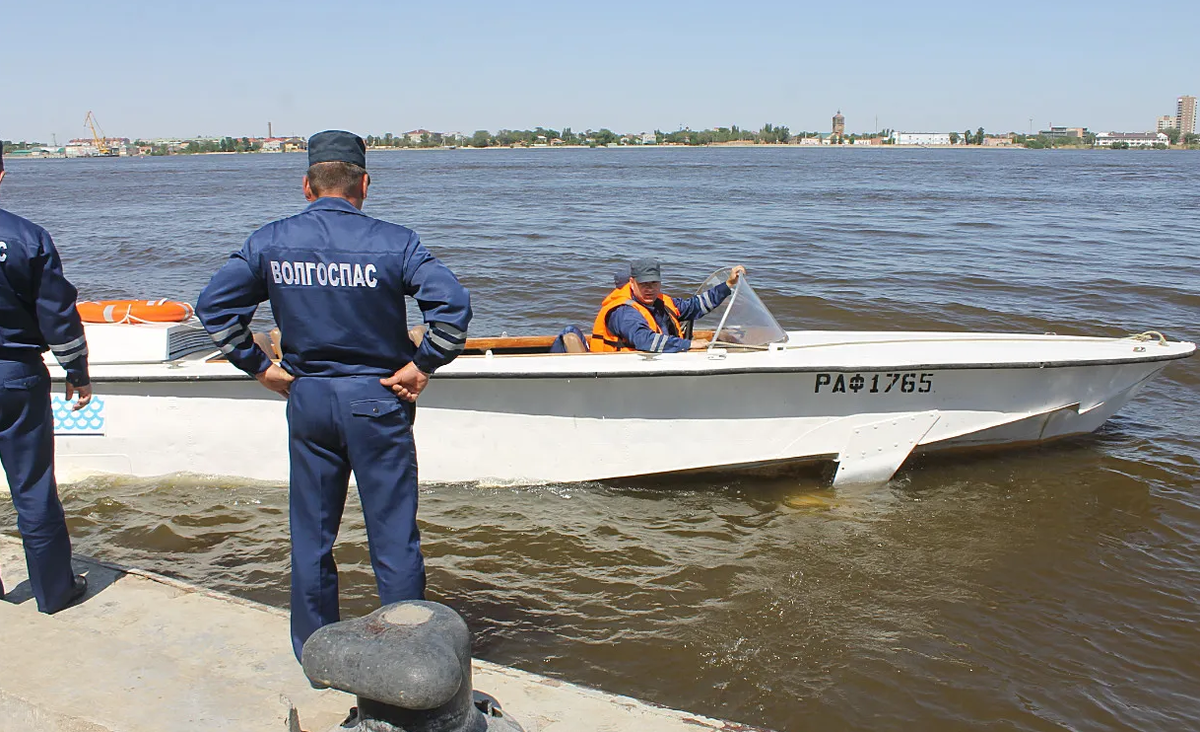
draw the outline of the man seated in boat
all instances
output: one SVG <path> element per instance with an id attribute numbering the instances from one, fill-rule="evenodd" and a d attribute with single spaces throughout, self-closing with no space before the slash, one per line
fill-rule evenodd
<path id="1" fill-rule="evenodd" d="M 727 281 L 689 299 L 675 299 L 661 293 L 661 264 L 655 259 L 640 259 L 631 263 L 629 281 L 615 289 L 605 298 L 593 326 L 589 344 L 591 352 L 605 352 L 631 350 L 646 352 L 668 353 L 707 348 L 708 340 L 682 338 L 682 323 L 700 318 L 722 303 L 731 293 L 733 287 L 746 269 L 740 265 L 733 267 Z"/>

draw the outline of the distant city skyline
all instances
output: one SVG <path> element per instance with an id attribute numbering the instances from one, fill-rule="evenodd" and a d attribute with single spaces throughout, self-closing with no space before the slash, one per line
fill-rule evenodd
<path id="1" fill-rule="evenodd" d="M 493 6 L 470 0 L 452 8 L 398 5 L 366 0 L 351 9 L 307 0 L 291 3 L 216 0 L 203 6 L 113 1 L 101 11 L 73 0 L 20 22 L 7 12 L 4 110 L 0 117 L 0 139 L 52 141 L 85 136 L 84 115 L 91 109 L 109 136 L 140 138 L 265 135 L 270 121 L 276 136 L 305 135 L 326 128 L 347 128 L 364 135 L 424 128 L 470 134 L 478 129 L 607 128 L 620 132 L 784 125 L 794 130 L 828 130 L 832 113 L 842 111 L 847 133 L 886 128 L 913 131 L 975 130 L 1026 132 L 1066 125 L 1118 131 L 1154 131 L 1158 117 L 1174 113 L 1178 97 L 1200 95 L 1200 53 L 1177 54 L 1170 64 L 1145 66 L 1165 50 L 1194 47 L 1195 24 L 1175 22 L 1120 23 L 1127 7 L 1107 2 L 994 6 L 939 3 L 914 6 L 869 2 L 835 10 L 771 2 L 744 9 L 704 1 L 667 8 L 619 1 L 600 10 L 568 6 Z"/>

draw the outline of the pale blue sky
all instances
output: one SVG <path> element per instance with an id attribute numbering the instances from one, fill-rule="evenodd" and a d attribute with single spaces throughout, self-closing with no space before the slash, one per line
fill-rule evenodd
<path id="1" fill-rule="evenodd" d="M 1128 131 L 1152 129 L 1157 115 L 1173 114 L 1178 94 L 1200 95 L 1200 22 L 1185 4 L 900 2 L 805 5 L 797 3 L 576 3 L 441 3 L 215 1 L 206 3 L 115 0 L 103 3 L 45 2 L 18 13 L 8 3 L 0 23 L 0 138 L 65 140 L 84 135 L 83 118 L 91 109 L 111 136 L 265 135 L 269 119 L 276 133 L 304 135 L 333 126 L 367 134 L 423 128 L 439 131 L 566 126 L 631 132 L 736 125 L 756 129 L 767 122 L 800 130 L 828 130 L 832 114 L 841 108 L 851 132 L 887 127 L 910 131 L 1015 130 L 1061 125 Z"/>

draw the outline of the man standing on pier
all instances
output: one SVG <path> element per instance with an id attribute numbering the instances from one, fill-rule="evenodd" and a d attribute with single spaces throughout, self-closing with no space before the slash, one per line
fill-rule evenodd
<path id="1" fill-rule="evenodd" d="M 39 611 L 53 614 L 82 598 L 88 588 L 85 577 L 72 574 L 72 549 L 54 474 L 54 421 L 51 408 L 50 378 L 41 355 L 49 348 L 66 373 L 65 399 L 79 398 L 72 409 L 79 410 L 88 404 L 92 395 L 88 372 L 87 347 L 82 323 L 76 308 L 77 291 L 64 276 L 59 256 L 50 235 L 41 227 L 0 208 L 0 455 L 17 515 L 32 589 Z M 5 175 L 0 149 L 0 183 Z M 0 582 L 0 597 L 5 592 Z"/>
<path id="2" fill-rule="evenodd" d="M 379 594 L 383 604 L 424 597 L 425 573 L 417 524 L 417 463 L 412 431 L 416 401 L 435 369 L 452 361 L 463 349 L 471 313 L 469 294 L 452 272 L 426 249 L 412 230 L 367 216 L 361 211 L 370 185 L 363 139 L 347 131 L 324 131 L 310 138 L 303 191 L 310 204 L 302 213 L 264 226 L 217 272 L 201 294 L 195 311 L 214 341 L 231 362 L 286 399 L 290 441 L 291 623 L 294 654 L 300 660 L 305 640 L 320 627 L 339 620 L 338 579 L 333 547 L 343 512 L 351 470 L 357 482 Z M 255 343 L 248 326 L 259 303 L 269 299 L 282 335 L 282 363 L 276 366 Z M 417 346 L 409 338 L 404 296 L 412 296 L 422 310 L 428 331 Z"/>

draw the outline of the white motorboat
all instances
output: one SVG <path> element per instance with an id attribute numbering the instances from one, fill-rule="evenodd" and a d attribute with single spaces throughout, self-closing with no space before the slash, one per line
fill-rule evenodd
<path id="1" fill-rule="evenodd" d="M 770 468 L 808 461 L 836 462 L 835 485 L 886 482 L 912 453 L 961 447 L 1029 444 L 1096 430 L 1171 361 L 1193 355 L 1196 346 L 1150 333 L 1125 338 L 934 332 L 784 331 L 743 278 L 729 301 L 696 326 L 714 333 L 709 350 L 672 354 L 612 353 L 547 353 L 552 337 L 471 338 L 465 354 L 438 372 L 420 398 L 416 429 L 422 483 L 470 482 L 529 483 L 587 481 L 729 469 Z M 74 414 L 55 392 L 57 465 L 61 481 L 101 472 L 147 476 L 184 472 L 286 482 L 289 470 L 284 402 L 218 356 L 198 323 L 87 326 L 96 396 L 89 407 Z"/>

